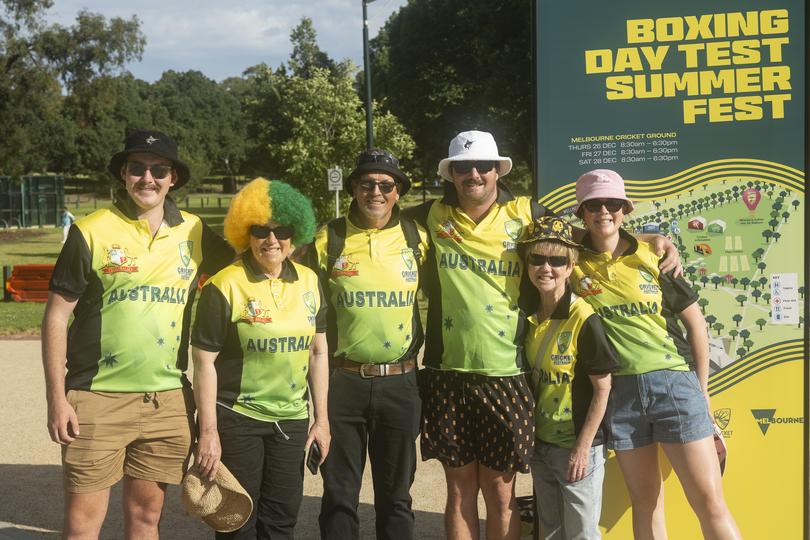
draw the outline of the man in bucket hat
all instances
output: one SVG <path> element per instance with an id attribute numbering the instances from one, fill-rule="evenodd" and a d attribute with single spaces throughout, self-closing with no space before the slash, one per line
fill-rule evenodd
<path id="1" fill-rule="evenodd" d="M 167 483 L 180 483 L 192 440 L 193 400 L 184 372 L 187 365 L 188 323 L 200 272 L 212 273 L 229 263 L 233 256 L 231 248 L 196 216 L 180 211 L 167 193 L 189 181 L 189 168 L 178 158 L 176 142 L 170 136 L 154 130 L 136 130 L 125 141 L 125 149 L 111 157 L 108 170 L 123 188 L 114 206 L 96 211 L 72 224 L 49 285 L 49 296 L 42 325 L 42 341 L 48 411 L 48 429 L 52 440 L 62 445 L 65 498 L 64 538 L 97 537 L 104 521 L 111 486 L 124 477 L 125 536 L 129 538 L 156 538 Z M 75 317 L 66 333 L 71 314 Z"/>
<path id="2" fill-rule="evenodd" d="M 422 331 L 416 299 L 420 265 L 427 247 L 425 231 L 400 213 L 397 200 L 409 190 L 410 181 L 400 169 L 397 159 L 384 149 L 368 149 L 359 154 L 356 167 L 346 180 L 346 188 L 354 195 L 347 217 L 332 221 L 319 231 L 309 252 L 310 265 L 320 276 L 328 301 L 327 331 L 332 359 L 328 409 L 332 435 L 331 450 L 321 470 L 325 482 L 319 521 L 322 538 L 359 539 L 358 504 L 366 452 L 370 460 L 375 494 L 376 537 L 382 539 L 412 539 L 414 534 L 414 516 L 411 506 L 410 490 L 416 467 L 416 439 L 419 429 L 421 403 L 416 382 L 416 356 L 423 342 Z"/>
<path id="3" fill-rule="evenodd" d="M 490 538 L 518 538 L 520 521 L 513 489 L 516 472 L 529 473 L 534 437 L 533 400 L 523 374 L 529 370 L 522 349 L 527 316 L 518 303 L 523 264 L 516 247 L 527 225 L 548 211 L 528 197 L 515 197 L 500 179 L 511 171 L 512 159 L 501 155 L 492 134 L 481 131 L 464 131 L 450 141 L 448 157 L 440 161 L 437 173 L 446 180 L 443 199 L 414 208 L 413 215 L 427 229 L 431 247 L 421 276 L 429 299 L 422 387 L 423 414 L 421 446 L 423 459 L 438 458 L 445 470 L 448 497 L 445 514 L 446 534 L 453 538 L 479 538 L 477 495 L 481 490 L 487 509 L 486 536 Z M 677 252 L 672 244 L 659 239 L 658 244 L 667 244 L 668 264 L 677 262 Z"/>

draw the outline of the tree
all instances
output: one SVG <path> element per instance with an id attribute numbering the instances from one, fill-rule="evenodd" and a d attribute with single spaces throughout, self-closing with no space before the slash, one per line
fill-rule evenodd
<path id="1" fill-rule="evenodd" d="M 427 178 L 432 178 L 439 160 L 445 157 L 448 142 L 460 129 L 481 129 L 492 132 L 503 153 L 512 157 L 518 171 L 528 171 L 532 153 L 531 92 L 527 92 L 532 80 L 531 43 L 531 3 L 524 0 L 504 0 L 497 2 L 482 0 L 409 1 L 390 19 L 371 44 L 373 90 L 377 99 L 387 98 L 383 105 L 400 118 L 418 145 L 413 159 L 417 170 Z M 494 78 L 508 83 L 494 83 Z"/>
<path id="2" fill-rule="evenodd" d="M 771 227 L 773 232 L 776 228 L 779 224 L 779 223 L 777 219 L 771 219 L 768 223 Z"/>
<path id="3" fill-rule="evenodd" d="M 741 347 L 737 349 L 736 352 L 737 353 L 739 358 L 741 358 L 747 353 L 747 349 L 743 347 Z"/>
<path id="4" fill-rule="evenodd" d="M 762 298 L 765 303 L 769 303 L 769 302 L 771 298 L 771 294 L 769 293 L 763 293 L 762 296 Z"/>
<path id="5" fill-rule="evenodd" d="M 718 336 L 719 336 L 721 332 L 724 328 L 724 326 L 722 323 L 718 322 L 719 323 L 715 323 L 712 327 L 716 331 Z"/>
<path id="6" fill-rule="evenodd" d="M 762 232 L 762 236 L 766 239 L 766 243 L 769 243 L 770 238 L 773 236 L 773 232 L 770 230 L 767 229 Z"/>
<path id="7" fill-rule="evenodd" d="M 708 299 L 704 298 L 699 298 L 697 302 L 701 309 L 701 312 L 705 314 L 705 308 L 709 303 Z"/>
<path id="8" fill-rule="evenodd" d="M 717 276 L 712 276 L 711 278 L 711 282 L 714 284 L 714 288 L 717 289 L 719 284 L 723 282 L 723 280 L 721 277 Z"/>
<path id="9" fill-rule="evenodd" d="M 758 262 L 761 257 L 762 257 L 764 253 L 764 249 L 762 248 L 758 248 L 752 253 L 752 257 Z"/>
<path id="10" fill-rule="evenodd" d="M 745 340 L 747 340 L 750 336 L 750 331 L 746 329 L 744 329 L 740 331 L 740 337 L 741 337 Z"/>
<path id="11" fill-rule="evenodd" d="M 768 283 L 768 279 L 766 276 L 762 276 L 757 280 L 761 287 L 764 289 Z"/>
<path id="12" fill-rule="evenodd" d="M 768 265 L 764 262 L 760 262 L 757 264 L 757 268 L 761 271 L 759 272 L 764 273 L 764 271 L 767 266 Z"/>
<path id="13" fill-rule="evenodd" d="M 717 321 L 717 317 L 713 315 L 709 315 L 705 317 L 705 319 L 708 325 L 711 326 Z"/>
<path id="14" fill-rule="evenodd" d="M 794 199 L 791 203 L 791 204 L 794 208 L 794 212 L 796 210 L 801 203 L 798 199 Z"/>
<path id="15" fill-rule="evenodd" d="M 760 318 L 755 321 L 755 323 L 758 327 L 759 326 L 760 331 L 762 330 L 764 326 L 767 322 L 765 319 Z"/>
<path id="16" fill-rule="evenodd" d="M 800 298 L 803 299 L 805 291 L 805 287 L 803 286 L 799 286 L 798 289 L 797 289 L 800 295 Z"/>
<path id="17" fill-rule="evenodd" d="M 772 236 L 774 240 L 774 241 L 778 243 L 778 241 L 781 237 L 781 233 L 777 231 L 778 232 L 774 232 Z"/>
<path id="18" fill-rule="evenodd" d="M 739 327 L 740 322 L 743 320 L 743 316 L 740 314 L 734 314 L 732 317 L 732 319 L 736 324 L 737 327 Z M 739 298 L 738 296 L 738 300 L 739 302 Z"/>
<path id="19" fill-rule="evenodd" d="M 332 77 L 338 78 L 349 75 L 351 68 L 350 63 L 337 63 L 319 48 L 317 41 L 317 35 L 311 19 L 305 16 L 290 34 L 290 41 L 293 47 L 288 64 L 293 76 L 309 79 L 313 77 L 316 69 L 326 69 Z"/>
<path id="20" fill-rule="evenodd" d="M 754 344 L 755 343 L 751 340 L 746 339 L 743 343 L 746 348 L 746 351 L 750 351 L 751 348 Z"/>
<path id="21" fill-rule="evenodd" d="M 736 329 L 732 329 L 729 331 L 729 335 L 730 335 L 732 339 L 736 339 L 736 338 L 739 334 L 739 333 Z"/>
<path id="22" fill-rule="evenodd" d="M 786 224 L 790 216 L 790 212 L 786 211 L 781 214 L 781 216 Z"/>
<path id="23" fill-rule="evenodd" d="M 740 284 L 742 284 L 744 288 L 744 290 L 747 290 L 747 287 L 750 282 L 751 282 L 750 278 L 746 277 L 744 277 L 740 279 Z"/>
<path id="24" fill-rule="evenodd" d="M 763 292 L 758 289 L 756 289 L 752 291 L 751 295 L 755 298 L 755 302 L 758 303 L 758 300 L 762 293 Z"/>
<path id="25" fill-rule="evenodd" d="M 113 18 L 108 21 L 101 16 L 84 11 L 79 12 L 75 24 L 69 27 L 45 23 L 45 15 L 54 3 L 50 0 L 3 0 L 0 4 L 0 124 L 4 132 L 0 140 L 0 174 L 16 175 L 33 171 L 58 170 L 70 160 L 69 155 L 75 143 L 75 134 L 85 126 L 75 124 L 62 114 L 62 105 L 66 95 L 71 96 L 81 87 L 100 77 L 110 76 L 121 71 L 127 62 L 139 59 L 145 42 L 136 16 L 129 19 Z"/>

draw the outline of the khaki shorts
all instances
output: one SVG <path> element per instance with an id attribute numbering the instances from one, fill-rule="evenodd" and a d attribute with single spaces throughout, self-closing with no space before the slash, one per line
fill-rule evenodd
<path id="1" fill-rule="evenodd" d="M 181 482 L 192 443 L 194 406 L 193 395 L 189 388 L 150 393 L 116 393 L 81 390 L 69 390 L 66 397 L 78 416 L 80 434 L 71 444 L 61 447 L 65 490 L 74 493 L 85 493 L 105 489 L 115 484 L 124 476 L 163 483 L 177 484 Z"/>

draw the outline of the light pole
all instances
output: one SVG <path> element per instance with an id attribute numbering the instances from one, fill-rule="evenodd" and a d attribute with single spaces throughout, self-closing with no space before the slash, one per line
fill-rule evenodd
<path id="1" fill-rule="evenodd" d="M 373 141 L 372 108 L 371 87 L 370 62 L 368 40 L 368 29 L 367 4 L 375 0 L 362 0 L 363 14 L 363 41 L 364 63 L 364 68 L 366 91 L 365 101 L 366 111 L 366 144 L 367 148 L 373 148 Z"/>

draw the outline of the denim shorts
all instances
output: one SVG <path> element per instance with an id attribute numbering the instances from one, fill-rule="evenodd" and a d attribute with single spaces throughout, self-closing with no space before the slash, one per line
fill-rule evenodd
<path id="1" fill-rule="evenodd" d="M 695 373 L 691 371 L 660 370 L 637 375 L 613 376 L 606 419 L 610 432 L 608 445 L 612 449 L 619 451 L 643 447 L 653 443 L 678 443 L 683 444 L 712 436 L 713 426 L 707 404 Z"/>

